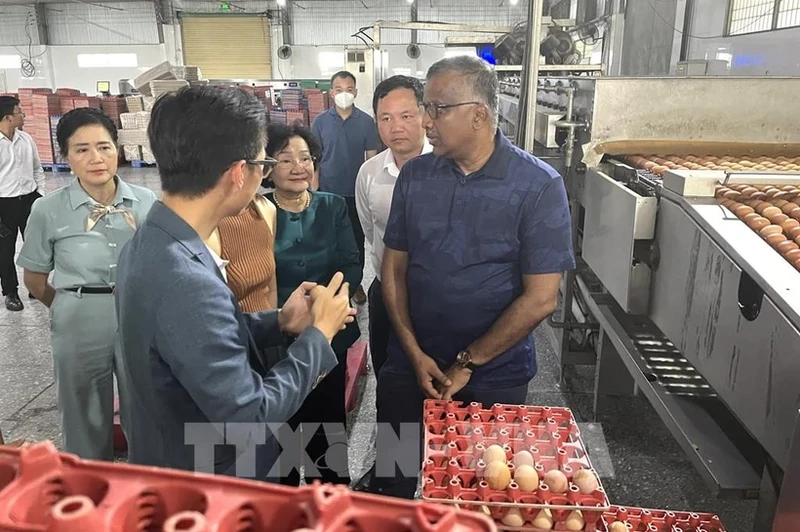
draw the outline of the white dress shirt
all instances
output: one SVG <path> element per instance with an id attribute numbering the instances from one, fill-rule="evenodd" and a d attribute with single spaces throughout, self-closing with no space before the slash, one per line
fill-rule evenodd
<path id="1" fill-rule="evenodd" d="M 228 282 L 226 268 L 229 263 L 229 261 L 221 258 L 210 246 L 206 245 L 208 250 L 226 283 Z"/>
<path id="2" fill-rule="evenodd" d="M 383 240 L 390 211 L 395 184 L 400 171 L 396 165 L 393 153 L 389 148 L 368 160 L 362 165 L 357 175 L 356 186 L 356 204 L 359 217 L 366 239 L 371 245 L 371 260 L 376 276 L 380 281 L 381 275 L 381 267 L 384 250 Z M 432 147 L 426 138 L 421 155 L 432 151 Z"/>
<path id="3" fill-rule="evenodd" d="M 12 139 L 8 139 L 4 134 L 0 133 L 0 198 L 12 198 L 26 195 L 38 190 L 43 196 L 45 192 L 45 176 L 34 140 L 29 134 L 16 129 Z"/>

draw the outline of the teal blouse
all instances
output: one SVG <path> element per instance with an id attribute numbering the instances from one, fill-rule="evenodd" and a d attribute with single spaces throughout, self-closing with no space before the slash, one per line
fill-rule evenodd
<path id="1" fill-rule="evenodd" d="M 340 196 L 323 192 L 311 192 L 312 197 L 309 207 L 301 213 L 291 213 L 278 207 L 274 250 L 276 265 L 276 276 L 279 308 L 295 290 L 304 280 L 327 285 L 335 272 L 341 271 L 349 285 L 351 297 L 361 282 L 363 273 L 359 258 L 359 254 L 345 200 Z M 337 355 L 342 355 L 360 336 L 360 330 L 356 321 L 334 338 L 332 346 Z M 275 203 L 274 194 L 269 192 L 267 199 Z"/>

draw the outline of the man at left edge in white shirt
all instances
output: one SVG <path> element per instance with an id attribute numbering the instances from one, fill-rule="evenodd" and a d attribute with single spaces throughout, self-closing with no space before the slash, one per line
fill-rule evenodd
<path id="1" fill-rule="evenodd" d="M 11 311 L 21 311 L 24 307 L 18 293 L 18 278 L 14 258 L 18 233 L 23 236 L 33 202 L 44 194 L 45 176 L 34 140 L 31 136 L 21 130 L 25 122 L 25 115 L 17 98 L 9 96 L 0 96 L 0 280 L 6 308 Z"/>

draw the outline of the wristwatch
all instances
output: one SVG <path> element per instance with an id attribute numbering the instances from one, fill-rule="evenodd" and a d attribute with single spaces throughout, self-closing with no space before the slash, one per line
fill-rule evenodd
<path id="1" fill-rule="evenodd" d="M 458 364 L 464 368 L 474 371 L 479 367 L 472 362 L 472 356 L 469 350 L 463 350 L 457 355 L 456 360 L 457 364 Z"/>

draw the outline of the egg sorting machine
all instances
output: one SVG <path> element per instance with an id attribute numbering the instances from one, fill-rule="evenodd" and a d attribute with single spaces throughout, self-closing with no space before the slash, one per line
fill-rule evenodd
<path id="1" fill-rule="evenodd" d="M 760 498 L 754 531 L 770 531 L 783 473 L 790 461 L 792 441 L 800 398 L 800 272 L 713 197 L 716 184 L 800 185 L 800 171 L 755 171 L 731 164 L 720 170 L 658 168 L 660 176 L 627 163 L 630 154 L 677 155 L 714 167 L 706 159 L 781 161 L 800 156 L 800 108 L 796 103 L 800 79 L 782 78 L 545 78 L 538 82 L 536 138 L 538 154 L 562 169 L 571 199 L 576 247 L 581 258 L 578 270 L 566 276 L 561 289 L 562 317 L 551 319 L 563 365 L 595 364 L 595 414 L 602 411 L 605 396 L 621 393 L 641 393 L 647 397 L 709 485 L 718 495 Z M 507 91 L 500 114 L 513 115 L 514 95 Z M 538 122 L 540 116 L 563 112 L 563 118 Z M 562 148 L 556 153 L 549 148 L 554 138 Z"/>

